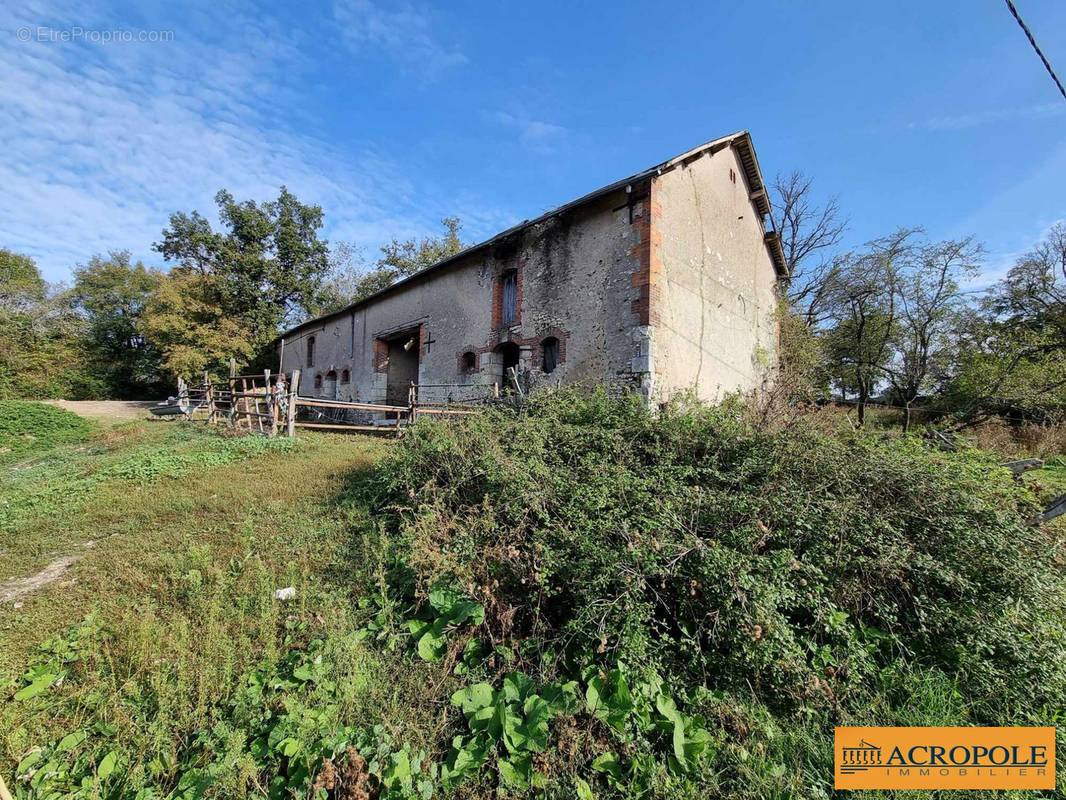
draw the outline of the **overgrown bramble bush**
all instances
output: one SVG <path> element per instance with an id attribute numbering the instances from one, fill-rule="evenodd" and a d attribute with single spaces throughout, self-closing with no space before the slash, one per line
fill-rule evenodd
<path id="1" fill-rule="evenodd" d="M 389 508 L 395 578 L 423 598 L 440 585 L 456 586 L 486 610 L 475 633 L 518 654 L 520 666 L 541 680 L 573 678 L 577 669 L 622 667 L 631 674 L 662 676 L 671 692 L 709 709 L 711 696 L 751 697 L 777 719 L 814 718 L 828 735 L 832 725 L 852 721 L 892 723 L 909 704 L 916 680 L 949 686 L 957 722 L 1015 724 L 1050 720 L 1066 692 L 1063 545 L 1048 531 L 1025 526 L 1037 506 L 1028 490 L 979 450 L 954 454 L 928 450 L 918 439 L 838 438 L 800 426 L 770 434 L 747 423 L 742 407 L 729 403 L 714 409 L 677 403 L 654 417 L 637 401 L 568 392 L 536 398 L 520 411 L 497 411 L 458 421 L 417 425 L 380 469 L 381 505 Z"/>

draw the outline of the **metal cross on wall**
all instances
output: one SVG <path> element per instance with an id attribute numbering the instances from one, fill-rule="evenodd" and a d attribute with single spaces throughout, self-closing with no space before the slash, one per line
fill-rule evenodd
<path id="1" fill-rule="evenodd" d="M 432 334 L 428 331 L 426 332 L 425 347 L 425 351 L 427 354 L 430 352 L 432 343 L 436 341 L 436 340 L 432 338 Z"/>

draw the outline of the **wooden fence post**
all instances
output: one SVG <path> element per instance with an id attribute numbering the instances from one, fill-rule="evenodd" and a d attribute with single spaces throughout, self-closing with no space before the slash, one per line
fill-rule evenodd
<path id="1" fill-rule="evenodd" d="M 298 396 L 298 391 L 300 376 L 300 369 L 293 370 L 289 394 L 289 400 L 287 410 L 287 418 L 286 422 L 287 436 L 291 437 L 295 437 L 296 400 Z"/>
<path id="2" fill-rule="evenodd" d="M 203 377 L 205 387 L 208 416 L 208 423 L 213 424 L 216 420 L 216 411 L 214 399 L 213 387 L 208 370 L 204 370 Z"/>
<path id="3" fill-rule="evenodd" d="M 237 420 L 237 401 L 235 396 L 236 392 L 236 365 L 235 358 L 231 357 L 229 363 L 229 381 L 230 403 L 230 426 L 235 428 Z"/>
<path id="4" fill-rule="evenodd" d="M 271 387 L 271 370 L 264 370 L 265 386 L 266 408 L 270 418 L 269 422 L 270 426 L 270 436 L 274 438 L 277 434 L 278 421 L 277 394 Z"/>

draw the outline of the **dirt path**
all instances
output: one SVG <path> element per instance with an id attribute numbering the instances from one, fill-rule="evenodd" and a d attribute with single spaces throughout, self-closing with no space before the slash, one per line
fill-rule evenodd
<path id="1" fill-rule="evenodd" d="M 73 564 L 81 558 L 81 554 L 63 556 L 54 560 L 39 572 L 33 575 L 0 583 L 0 603 L 11 602 L 41 587 L 58 579 Z"/>
<path id="2" fill-rule="evenodd" d="M 156 403 L 152 401 L 84 401 L 51 400 L 44 401 L 103 424 L 116 424 L 136 419 L 144 419 L 149 417 L 148 409 Z"/>

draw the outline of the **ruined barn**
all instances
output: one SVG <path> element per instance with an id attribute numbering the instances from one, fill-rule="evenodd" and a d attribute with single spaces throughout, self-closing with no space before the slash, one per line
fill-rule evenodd
<path id="1" fill-rule="evenodd" d="M 419 384 L 421 396 L 463 400 L 518 381 L 524 391 L 543 385 L 606 384 L 620 391 L 638 391 L 650 402 L 662 401 L 680 390 L 691 390 L 711 402 L 726 392 L 758 388 L 774 360 L 777 347 L 777 287 L 786 270 L 780 239 L 771 227 L 769 200 L 749 133 L 739 132 L 707 143 L 498 234 L 350 306 L 287 330 L 278 342 L 283 371 L 301 370 L 299 394 L 336 400 L 406 405 L 411 384 Z"/>

